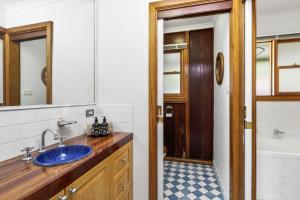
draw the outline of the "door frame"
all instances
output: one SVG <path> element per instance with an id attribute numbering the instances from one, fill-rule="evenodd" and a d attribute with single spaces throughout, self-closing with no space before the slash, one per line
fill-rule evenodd
<path id="1" fill-rule="evenodd" d="M 245 0 L 232 0 L 232 7 L 230 11 L 230 195 L 230 200 L 244 200 L 244 113 L 244 92 L 245 94 L 244 87 L 244 4 Z M 157 46 L 157 28 L 158 12 L 181 8 L 192 8 L 196 6 L 198 7 L 202 5 L 209 9 L 209 5 L 214 5 L 222 3 L 229 3 L 225 0 L 161 0 L 163 1 L 154 2 L 149 4 L 149 200 L 157 200 L 157 130 Z M 224 12 L 221 6 L 220 9 L 210 10 L 210 14 Z M 209 13 L 199 9 L 201 12 L 197 14 Z"/>
<path id="2" fill-rule="evenodd" d="M 256 132 L 257 122 L 256 115 L 257 111 L 256 92 L 256 51 L 257 23 L 257 17 L 256 10 L 257 6 L 256 4 L 256 0 L 252 0 L 252 124 L 253 122 L 252 129 L 252 178 L 251 183 L 252 181 L 251 188 L 251 198 L 252 200 L 256 200 L 257 196 L 257 150 L 257 139 L 256 135 L 257 131 Z"/>

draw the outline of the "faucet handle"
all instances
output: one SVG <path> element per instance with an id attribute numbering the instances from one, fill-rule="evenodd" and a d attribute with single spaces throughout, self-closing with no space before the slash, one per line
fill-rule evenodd
<path id="1" fill-rule="evenodd" d="M 33 147 L 26 147 L 20 151 L 22 152 L 26 152 L 24 155 L 23 159 L 21 160 L 25 161 L 29 161 L 33 159 L 32 158 L 31 151 L 35 148 Z"/>
<path id="2" fill-rule="evenodd" d="M 35 147 L 25 147 L 25 148 L 21 150 L 21 152 L 25 152 L 26 150 L 26 153 L 30 153 L 34 148 Z"/>
<path id="3" fill-rule="evenodd" d="M 63 144 L 64 140 L 68 139 L 64 137 L 59 137 L 59 142 L 58 146 L 61 147 L 65 146 L 64 142 Z"/>

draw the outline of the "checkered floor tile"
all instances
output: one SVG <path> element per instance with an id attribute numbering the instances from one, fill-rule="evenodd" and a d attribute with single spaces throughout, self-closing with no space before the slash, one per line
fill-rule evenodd
<path id="1" fill-rule="evenodd" d="M 219 186 L 212 166 L 198 164 L 182 163 L 176 162 L 164 161 L 164 200 L 224 200 Z"/>

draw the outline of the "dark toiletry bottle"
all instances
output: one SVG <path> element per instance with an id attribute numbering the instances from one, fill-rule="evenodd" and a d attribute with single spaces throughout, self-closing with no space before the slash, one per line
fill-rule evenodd
<path id="1" fill-rule="evenodd" d="M 101 124 L 99 122 L 97 117 L 95 117 L 95 120 L 92 126 L 91 135 L 93 137 L 100 137 L 101 135 L 100 131 L 101 129 Z"/>
<path id="2" fill-rule="evenodd" d="M 109 134 L 108 129 L 108 125 L 105 115 L 103 118 L 103 122 L 101 124 L 100 132 L 101 136 L 108 136 Z"/>

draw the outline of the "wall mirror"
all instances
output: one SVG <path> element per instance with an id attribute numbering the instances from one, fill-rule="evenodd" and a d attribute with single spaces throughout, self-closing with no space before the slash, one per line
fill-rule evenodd
<path id="1" fill-rule="evenodd" d="M 95 47 L 95 12 L 95 0 L 49 0 L 45 1 L 33 0 L 29 2 L 25 0 L 0 0 L 0 74 L 0 104 L 2 109 L 8 109 L 7 106 L 65 105 L 80 104 L 90 104 L 94 103 L 94 99 Z"/>
<path id="2" fill-rule="evenodd" d="M 257 57 L 256 64 L 256 94 L 259 100 L 263 96 L 262 100 L 270 97 L 274 97 L 278 99 L 287 100 L 285 97 L 291 97 L 295 98 L 300 97 L 300 59 L 299 55 L 300 49 L 300 35 L 296 34 L 292 36 L 288 35 L 283 35 L 271 36 L 264 38 L 260 38 L 257 43 L 256 56 Z"/>

